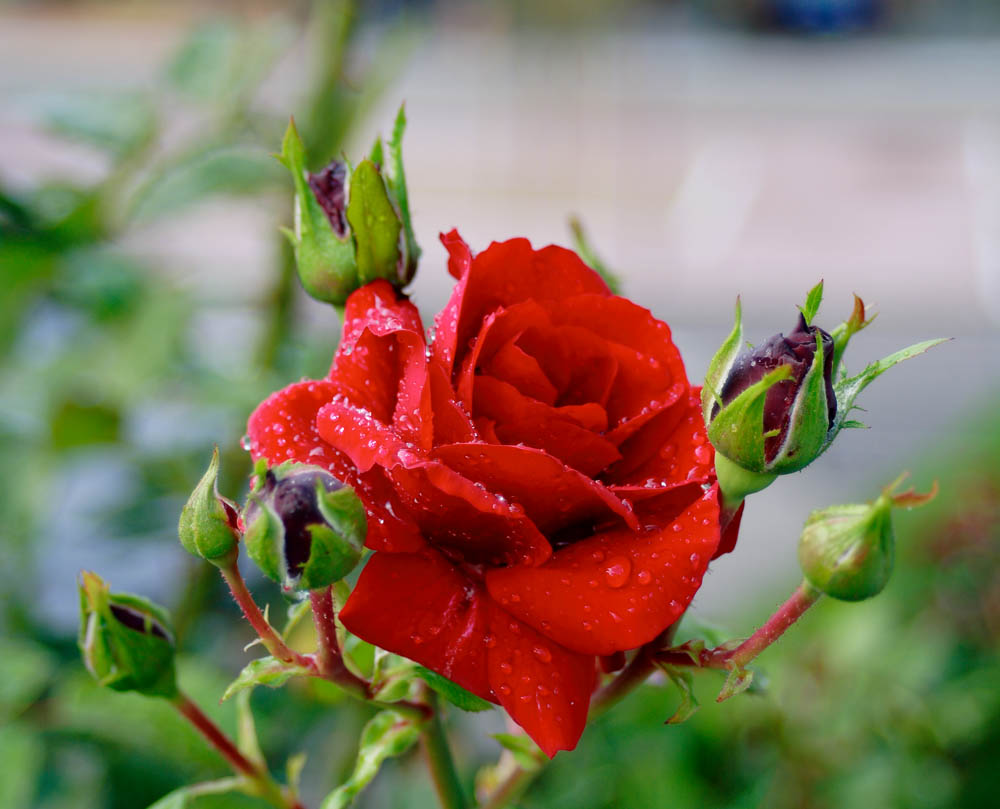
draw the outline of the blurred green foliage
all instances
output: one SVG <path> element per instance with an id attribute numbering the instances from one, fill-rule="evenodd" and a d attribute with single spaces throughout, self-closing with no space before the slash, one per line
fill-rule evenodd
<path id="1" fill-rule="evenodd" d="M 0 509 L 0 809 L 130 809 L 148 806 L 183 784 L 226 776 L 226 765 L 164 702 L 100 689 L 82 668 L 75 644 L 76 597 L 73 580 L 82 564 L 95 566 L 118 587 L 135 588 L 138 577 L 161 589 L 153 595 L 173 606 L 183 656 L 178 662 L 180 684 L 230 734 L 236 730 L 235 704 L 217 700 L 247 659 L 240 649 L 251 638 L 209 566 L 187 557 L 176 541 L 175 528 L 181 506 L 206 465 L 212 441 L 223 447 L 223 492 L 239 494 L 250 466 L 237 444 L 246 415 L 262 396 L 302 373 L 321 373 L 304 335 L 297 332 L 291 256 L 279 253 L 272 290 L 255 305 L 262 328 L 243 361 L 221 369 L 197 338 L 196 321 L 209 304 L 193 300 L 119 246 L 135 227 L 193 206 L 212 194 L 266 194 L 277 224 L 287 218 L 285 179 L 270 157 L 285 123 L 258 109 L 255 88 L 300 30 L 290 21 L 253 28 L 218 21 L 196 31 L 167 69 L 161 94 L 48 98 L 38 109 L 53 130 L 97 145 L 108 154 L 110 172 L 93 188 L 54 184 L 27 190 L 0 189 L 0 463 L 6 471 Z M 822 603 L 760 661 L 772 679 L 766 693 L 745 695 L 718 706 L 712 700 L 722 681 L 710 671 L 693 676 L 702 709 L 683 725 L 662 725 L 678 709 L 678 690 L 665 682 L 642 689 L 588 729 L 577 751 L 556 757 L 523 802 L 523 807 L 589 809 L 620 807 L 992 807 L 1000 734 L 1000 468 L 1000 423 L 994 411 L 934 459 L 944 494 L 916 519 L 899 518 L 900 556 L 895 576 L 881 597 L 858 605 Z M 296 680 L 280 691 L 260 689 L 252 696 L 265 756 L 276 765 L 307 749 L 302 791 L 311 803 L 351 775 L 360 731 L 372 715 L 320 680 Z M 295 111 L 310 153 L 325 163 L 399 63 L 397 42 L 356 90 L 345 79 L 357 19 L 340 3 L 319 3 L 310 31 L 322 42 L 309 91 Z M 418 756 L 388 762 L 357 805 L 396 808 L 436 805 Z M 497 757 L 501 748 L 486 734 L 504 729 L 496 711 L 450 717 L 465 778 Z M 195 134 L 167 148 L 160 142 L 165 115 L 178 102 L 198 111 L 202 124 Z M 206 795 L 190 803 L 200 809 L 260 806 L 244 796 Z M 275 587 L 258 587 L 280 608 Z"/>

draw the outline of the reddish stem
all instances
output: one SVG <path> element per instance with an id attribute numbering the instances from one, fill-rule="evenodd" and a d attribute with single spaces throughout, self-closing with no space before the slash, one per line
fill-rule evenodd
<path id="1" fill-rule="evenodd" d="M 349 692 L 365 700 L 371 698 L 369 684 L 357 676 L 346 667 L 338 642 L 335 612 L 331 587 L 310 591 L 309 596 L 318 638 L 317 664 L 321 676 L 336 683 Z"/>
<path id="2" fill-rule="evenodd" d="M 292 662 L 307 668 L 312 668 L 312 660 L 290 649 L 265 618 L 249 591 L 236 563 L 219 569 L 228 586 L 233 597 L 246 619 L 257 633 L 266 649 L 275 657 L 286 662 Z"/>
<path id="3" fill-rule="evenodd" d="M 204 714 L 198 706 L 185 695 L 181 694 L 173 703 L 177 709 L 229 763 L 236 771 L 256 780 L 260 779 L 264 774 L 259 767 L 246 758 L 230 740 L 208 716 Z"/>
<path id="4" fill-rule="evenodd" d="M 788 600 L 757 630 L 734 650 L 721 647 L 699 652 L 696 663 L 690 655 L 682 651 L 666 650 L 656 655 L 656 661 L 676 665 L 692 665 L 715 668 L 734 668 L 744 666 L 755 658 L 765 649 L 772 644 L 810 608 L 823 594 L 804 581 L 796 589 Z"/>

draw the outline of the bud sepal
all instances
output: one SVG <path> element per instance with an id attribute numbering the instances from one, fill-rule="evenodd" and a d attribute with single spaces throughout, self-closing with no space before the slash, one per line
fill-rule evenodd
<path id="1" fill-rule="evenodd" d="M 95 573 L 84 571 L 79 585 L 81 622 L 78 644 L 86 667 L 100 685 L 119 691 L 134 691 L 150 696 L 174 698 L 177 694 L 174 660 L 174 636 L 169 617 L 164 609 L 142 597 L 126 593 L 111 593 L 106 583 Z"/>

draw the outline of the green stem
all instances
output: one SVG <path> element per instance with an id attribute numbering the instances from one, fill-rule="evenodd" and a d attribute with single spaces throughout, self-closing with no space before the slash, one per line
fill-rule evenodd
<path id="1" fill-rule="evenodd" d="M 422 742 L 431 775 L 442 809 L 466 809 L 469 805 L 460 783 L 441 717 L 439 704 L 435 695 L 430 693 L 428 698 L 434 713 L 422 727 Z"/>
<path id="2" fill-rule="evenodd" d="M 293 662 L 306 668 L 312 668 L 313 664 L 310 659 L 290 649 L 265 618 L 250 593 L 235 561 L 219 569 L 231 592 L 234 599 L 248 621 L 257 633 L 265 647 L 271 655 L 286 662 Z"/>
<path id="3" fill-rule="evenodd" d="M 532 783 L 540 772 L 541 766 L 533 769 L 525 769 L 518 765 L 514 765 L 503 780 L 481 805 L 479 809 L 505 809 L 520 797 Z"/>

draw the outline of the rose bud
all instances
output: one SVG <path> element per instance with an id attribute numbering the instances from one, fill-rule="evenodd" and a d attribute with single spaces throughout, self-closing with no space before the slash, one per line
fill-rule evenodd
<path id="1" fill-rule="evenodd" d="M 854 310 L 849 320 L 837 327 L 832 335 L 810 323 L 822 300 L 822 281 L 810 291 L 795 328 L 788 336 L 778 334 L 756 348 L 744 348 L 740 305 L 737 301 L 735 326 L 710 363 L 702 393 L 702 413 L 709 426 L 708 435 L 717 452 L 715 459 L 718 478 L 729 509 L 734 508 L 749 494 L 767 487 L 777 475 L 801 470 L 821 454 L 843 428 L 865 426 L 847 418 L 859 393 L 887 369 L 944 341 L 934 340 L 918 343 L 868 365 L 862 372 L 850 378 L 841 370 L 835 385 L 833 377 L 843 351 L 852 335 L 868 325 L 861 300 L 856 297 Z"/>
<path id="2" fill-rule="evenodd" d="M 351 572 L 360 560 L 366 529 L 365 512 L 353 489 L 318 467 L 289 463 L 270 469 L 259 467 L 256 484 L 249 497 L 244 514 L 247 551 L 264 573 L 288 589 L 319 589 L 338 581 Z"/>
<path id="3" fill-rule="evenodd" d="M 885 489 L 873 503 L 838 505 L 813 512 L 807 520 L 799 541 L 799 560 L 806 578 L 812 586 L 834 598 L 847 601 L 860 601 L 878 594 L 885 586 L 892 571 L 894 559 L 894 534 L 891 519 L 891 509 L 902 507 L 910 508 L 928 503 L 937 493 L 937 483 L 927 495 L 916 494 L 913 490 L 897 495 L 891 494 L 898 481 Z"/>
<path id="4" fill-rule="evenodd" d="M 401 149 L 405 120 L 404 109 L 400 108 L 388 148 L 388 161 L 384 160 L 382 141 L 377 139 L 369 157 L 353 167 L 343 161 L 334 161 L 317 173 L 307 172 L 304 146 L 292 121 L 286 132 L 278 159 L 291 171 L 295 187 L 295 205 L 294 230 L 283 230 L 294 248 L 300 278 L 305 289 L 313 298 L 341 306 L 350 293 L 369 282 L 382 277 L 400 289 L 409 283 L 415 272 L 420 252 L 415 240 L 410 217 Z"/>
<path id="5" fill-rule="evenodd" d="M 84 571 L 80 585 L 81 626 L 78 642 L 85 665 L 99 684 L 120 691 L 135 691 L 150 696 L 172 697 L 176 694 L 173 633 L 165 610 L 141 597 L 124 593 L 110 593 L 107 584 L 95 574 Z"/>
<path id="6" fill-rule="evenodd" d="M 234 562 L 238 553 L 238 543 L 240 535 L 238 524 L 238 511 L 236 505 L 218 493 L 219 453 L 216 446 L 209 467 L 182 510 L 178 530 L 181 543 L 188 552 L 220 567 L 228 566 Z"/>

